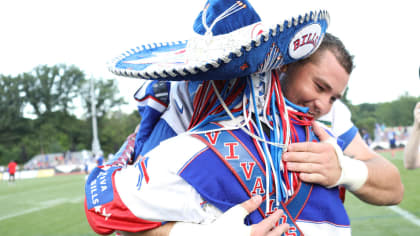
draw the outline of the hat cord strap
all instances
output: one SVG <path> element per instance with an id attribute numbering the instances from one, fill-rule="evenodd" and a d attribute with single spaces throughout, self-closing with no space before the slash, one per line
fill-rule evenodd
<path id="1" fill-rule="evenodd" d="M 266 141 L 260 143 L 262 143 L 262 152 L 261 153 L 263 157 L 265 164 L 266 170 L 266 212 L 270 212 L 269 206 L 271 205 L 269 204 L 270 198 L 269 193 L 271 192 L 270 189 L 271 176 L 270 173 L 273 173 L 274 177 L 274 183 L 276 190 L 276 202 L 278 202 L 278 197 L 279 193 L 277 171 L 275 171 L 273 160 Z M 254 111 L 256 124 L 258 130 L 259 136 L 264 137 L 264 133 L 260 119 L 259 120 L 260 113 L 258 109 L 255 97 L 255 90 L 252 81 L 249 82 L 251 89 L 251 97 L 252 97 L 251 101 L 253 104 Z"/>
<path id="2" fill-rule="evenodd" d="M 261 142 L 265 142 L 270 145 L 276 146 L 282 148 L 286 145 L 279 143 L 271 142 L 252 133 L 246 128 L 245 127 L 247 123 L 250 119 L 250 117 L 245 116 L 245 112 L 241 112 L 244 118 L 244 120 L 237 120 L 237 115 L 235 116 L 230 110 L 230 109 L 224 101 L 217 88 L 213 80 L 209 80 L 210 84 L 212 85 L 214 89 L 214 93 L 228 116 L 229 116 L 231 120 L 237 123 L 235 126 L 227 128 L 214 130 L 211 131 L 224 130 L 230 130 L 239 128 L 243 130 L 243 131 L 254 139 Z M 197 125 L 189 129 L 189 133 L 200 133 L 209 132 L 209 130 L 203 131 L 196 131 L 197 129 Z M 243 108 L 247 107 L 246 106 L 246 103 L 247 99 L 245 98 L 244 97 Z M 243 96 L 246 97 L 245 93 Z M 204 123 L 208 123 L 206 122 L 201 122 Z"/>

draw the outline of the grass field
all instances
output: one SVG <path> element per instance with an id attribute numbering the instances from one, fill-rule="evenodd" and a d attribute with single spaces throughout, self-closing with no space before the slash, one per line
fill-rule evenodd
<path id="1" fill-rule="evenodd" d="M 85 217 L 83 207 L 83 199 L 84 175 L 68 175 L 45 178 L 20 180 L 13 186 L 4 181 L 0 182 L 0 236 L 61 236 L 74 235 L 81 236 L 96 235 L 90 228 Z M 352 222 L 353 235 L 358 236 L 367 235 L 371 236 L 378 235 L 392 236 L 397 235 L 420 235 L 420 226 L 409 220 L 387 207 L 372 206 L 362 202 L 350 194 L 347 194 L 345 204 Z M 388 153 L 382 153 L 385 157 L 392 161 L 400 170 L 405 189 L 404 201 L 398 207 L 408 212 L 420 219 L 420 186 L 418 182 L 420 178 L 420 170 L 405 170 L 402 165 L 402 151 L 397 151 L 394 158 Z"/>

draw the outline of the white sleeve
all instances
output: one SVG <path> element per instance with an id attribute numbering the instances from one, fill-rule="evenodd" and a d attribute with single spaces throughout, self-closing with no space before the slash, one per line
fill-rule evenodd
<path id="1" fill-rule="evenodd" d="M 156 148 L 152 150 L 142 158 L 138 158 L 136 163 L 120 171 L 115 174 L 115 185 L 122 201 L 129 209 L 133 214 L 140 218 L 152 221 L 182 221 L 200 223 L 205 223 L 213 221 L 220 212 L 216 211 L 210 207 L 202 207 L 203 200 L 197 191 L 183 179 L 177 173 L 196 153 L 206 147 L 202 142 L 187 135 L 180 135 L 163 142 Z"/>
<path id="2" fill-rule="evenodd" d="M 169 105 L 167 110 L 162 117 L 168 124 L 177 134 L 184 133 L 189 126 L 193 111 L 192 103 L 190 97 L 188 89 L 188 83 L 183 81 L 178 82 L 172 82 L 171 85 L 169 100 Z"/>
<path id="3" fill-rule="evenodd" d="M 351 120 L 351 113 L 347 106 L 343 104 L 340 100 L 339 100 L 334 103 L 335 104 L 335 108 L 333 116 L 333 123 L 332 121 L 333 127 L 333 132 L 336 132 L 338 136 L 340 136 L 345 133 L 349 130 L 355 126 Z"/>
<path id="4" fill-rule="evenodd" d="M 317 119 L 325 124 L 330 124 L 331 129 L 333 133 L 336 137 L 338 137 L 344 134 L 352 128 L 355 126 L 351 120 L 351 113 L 349 109 L 340 100 L 336 100 L 333 104 L 331 109 L 330 112 L 323 116 Z"/>

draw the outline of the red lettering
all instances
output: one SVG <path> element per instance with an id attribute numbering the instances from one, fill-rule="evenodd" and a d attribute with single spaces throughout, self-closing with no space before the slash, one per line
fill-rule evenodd
<path id="1" fill-rule="evenodd" d="M 287 222 L 287 216 L 286 215 L 282 215 L 280 221 L 281 224 L 283 224 Z"/>
<path id="2" fill-rule="evenodd" d="M 246 180 L 250 180 L 253 170 L 254 166 L 255 166 L 255 162 L 243 162 L 241 163 L 240 164 L 240 165 L 242 168 L 246 178 Z"/>
<path id="3" fill-rule="evenodd" d="M 206 133 L 206 137 L 207 136 L 209 140 L 212 145 L 215 145 L 219 135 L 220 131 L 215 131 L 217 132 Z"/>
<path id="4" fill-rule="evenodd" d="M 296 230 L 297 230 L 295 226 L 290 226 L 288 231 L 286 232 L 285 233 L 286 236 L 297 236 Z M 287 223 L 287 217 L 286 215 L 282 215 L 279 222 L 281 224 Z M 270 200 L 270 204 L 271 206 L 271 202 Z"/>
<path id="5" fill-rule="evenodd" d="M 296 51 L 300 46 L 300 41 L 301 40 L 297 39 L 293 42 L 294 46 L 294 51 Z"/>
<path id="6" fill-rule="evenodd" d="M 224 157 L 226 158 L 224 159 L 230 160 L 235 159 L 239 159 L 239 156 L 235 155 L 235 151 L 234 147 L 239 145 L 238 144 L 237 142 L 233 142 L 231 143 L 224 143 L 224 146 L 228 146 L 229 148 L 229 155 Z"/>
<path id="7" fill-rule="evenodd" d="M 313 40 L 316 35 L 316 33 L 312 34 L 311 32 L 308 39 L 308 43 L 314 44 L 314 40 Z M 312 35 L 312 39 L 311 37 Z"/>
<path id="8" fill-rule="evenodd" d="M 297 235 L 296 231 L 296 227 L 292 226 L 290 226 L 288 231 L 286 232 L 285 233 L 286 236 L 295 236 Z"/>
<path id="9" fill-rule="evenodd" d="M 251 193 L 253 194 L 251 195 L 260 194 L 265 194 L 265 192 L 263 186 L 261 177 L 257 177 L 253 189 Z M 259 189 L 259 191 L 257 194 L 257 189 Z"/>
<path id="10" fill-rule="evenodd" d="M 243 71 L 249 67 L 247 63 L 244 63 L 241 67 L 240 65 L 240 69 Z"/>
<path id="11" fill-rule="evenodd" d="M 302 46 L 306 44 L 308 42 L 305 41 L 308 36 L 307 34 L 302 36 L 302 41 L 300 46 Z M 310 35 L 309 36 L 310 38 Z"/>
<path id="12" fill-rule="evenodd" d="M 315 33 L 310 33 L 308 34 L 302 35 L 300 39 L 296 39 L 293 43 L 294 45 L 294 49 L 295 51 L 301 47 L 308 44 L 312 44 L 315 47 L 317 45 L 319 38 L 319 36 Z"/>
<path id="13" fill-rule="evenodd" d="M 275 207 L 274 202 L 275 200 L 274 199 L 270 199 L 269 204 L 270 213 L 269 211 L 267 214 L 271 214 L 270 215 L 274 213 L 274 212 L 279 208 Z"/>

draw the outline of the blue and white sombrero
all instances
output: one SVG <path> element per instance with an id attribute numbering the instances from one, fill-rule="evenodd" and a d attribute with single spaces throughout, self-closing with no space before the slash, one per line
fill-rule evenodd
<path id="1" fill-rule="evenodd" d="M 208 0 L 204 8 L 196 19 L 193 27 L 195 35 L 187 41 L 144 45 L 128 51 L 112 60 L 108 66 L 110 71 L 118 75 L 143 79 L 162 80 L 219 80 L 230 79 L 251 74 L 257 72 L 265 72 L 308 56 L 315 51 L 321 42 L 329 23 L 329 16 L 326 11 L 312 12 L 267 28 L 262 25 L 260 18 L 250 3 L 246 0 L 241 1 L 229 0 Z"/>

